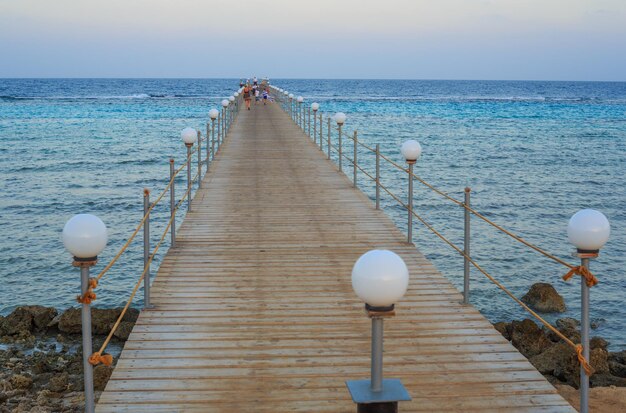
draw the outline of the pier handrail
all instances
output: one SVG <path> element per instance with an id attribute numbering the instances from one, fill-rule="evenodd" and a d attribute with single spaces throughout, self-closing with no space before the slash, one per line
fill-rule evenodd
<path id="1" fill-rule="evenodd" d="M 94 288 L 100 280 L 114 265 L 128 248 L 136 236 L 144 225 L 150 214 L 155 207 L 162 199 L 169 190 L 177 176 L 188 163 L 191 162 L 191 156 L 198 150 L 196 149 L 192 150 L 185 163 L 184 163 L 176 170 L 166 186 L 154 202 L 150 206 L 146 213 L 143 216 L 138 225 L 131 235 L 116 254 L 94 279 L 96 280 Z"/>
<path id="2" fill-rule="evenodd" d="M 448 239 L 405 203 L 388 188 L 380 182 L 380 177 L 377 179 L 360 167 L 356 161 L 350 158 L 337 147 L 330 142 L 330 128 L 327 146 L 341 157 L 346 159 L 359 170 L 372 180 L 390 196 L 402 207 L 419 220 L 430 231 L 461 255 L 488 279 L 542 324 L 575 350 L 578 360 L 588 377 L 593 374 L 593 368 L 583 354 L 583 345 L 575 343 L 519 299 L 507 288 L 481 266 L 467 253 Z M 581 275 L 590 288 L 598 282 L 595 276 L 585 267 L 572 265 L 517 235 L 489 219 L 464 202 L 458 200 L 424 180 L 409 169 L 403 167 L 388 157 L 359 141 L 355 134 L 346 133 L 345 137 L 369 151 L 374 153 L 399 170 L 409 174 L 410 178 L 416 180 L 445 199 L 465 208 L 469 212 L 508 236 L 537 252 L 554 261 L 569 268 L 569 272 L 562 277 L 565 281 L 575 274 Z M 332 128 L 337 130 L 340 128 Z"/>
<path id="3" fill-rule="evenodd" d="M 174 219 L 176 218 L 176 214 L 174 213 L 169 220 L 158 242 L 150 255 L 149 259 L 135 285 L 124 307 L 99 350 L 95 352 L 90 356 L 89 361 L 93 366 L 102 363 L 109 366 L 112 362 L 112 357 L 104 352 L 115 332 L 121 323 L 123 319 L 146 275 L 155 256 L 167 235 Z M 174 208 L 174 212 L 178 211 L 178 210 L 188 196 L 189 198 L 192 188 L 190 186 Z M 202 171 L 198 171 L 195 176 L 194 180 L 198 179 Z"/>

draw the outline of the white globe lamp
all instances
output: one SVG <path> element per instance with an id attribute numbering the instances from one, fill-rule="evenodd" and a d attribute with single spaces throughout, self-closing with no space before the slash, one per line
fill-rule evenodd
<path id="1" fill-rule="evenodd" d="M 223 99 L 221 102 L 222 107 L 224 107 L 225 108 L 229 106 L 229 100 L 227 99 Z"/>
<path id="2" fill-rule="evenodd" d="M 361 300 L 372 307 L 391 307 L 403 297 L 407 291 L 409 279 L 409 273 L 406 265 L 402 259 L 398 255 L 391 251 L 387 250 L 371 250 L 360 257 L 354 265 L 352 272 L 352 286 L 354 291 Z"/>
<path id="3" fill-rule="evenodd" d="M 319 104 L 316 102 L 315 102 L 311 104 L 311 108 L 315 113 L 318 109 L 319 111 Z"/>
<path id="4" fill-rule="evenodd" d="M 301 103 L 305 100 L 304 99 L 302 96 L 298 96 L 297 98 L 297 102 L 300 103 Z"/>
<path id="5" fill-rule="evenodd" d="M 197 139 L 197 130 L 193 128 L 189 127 L 185 128 L 181 131 L 181 138 L 183 142 L 184 142 L 186 146 L 191 146 L 196 143 Z"/>
<path id="6" fill-rule="evenodd" d="M 421 155 L 422 151 L 421 145 L 415 140 L 407 140 L 402 144 L 401 148 L 401 152 L 406 161 L 409 163 L 413 162 L 414 164 L 418 160 Z"/>
<path id="7" fill-rule="evenodd" d="M 229 102 L 234 102 L 235 100 L 235 96 L 231 96 L 228 98 Z"/>
<path id="8" fill-rule="evenodd" d="M 345 113 L 341 112 L 337 112 L 334 116 L 334 119 L 338 125 L 343 125 L 345 122 L 347 117 L 346 117 Z"/>
<path id="9" fill-rule="evenodd" d="M 63 229 L 62 236 L 63 243 L 65 247 L 75 258 L 82 259 L 95 259 L 102 251 L 105 247 L 108 239 L 107 228 L 101 219 L 94 215 L 88 214 L 78 214 L 68 220 Z"/>
<path id="10" fill-rule="evenodd" d="M 580 251 L 595 252 L 599 251 L 606 243 L 610 236 L 610 224 L 606 216 L 597 210 L 589 209 L 583 209 L 574 214 L 570 219 L 568 224 L 567 231 L 569 241 Z"/>
<path id="11" fill-rule="evenodd" d="M 208 114 L 209 114 L 210 119 L 214 120 L 218 118 L 219 114 L 219 111 L 216 109 L 214 108 L 210 110 Z"/>

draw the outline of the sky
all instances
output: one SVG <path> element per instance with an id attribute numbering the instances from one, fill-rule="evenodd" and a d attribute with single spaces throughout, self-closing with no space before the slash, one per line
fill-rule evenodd
<path id="1" fill-rule="evenodd" d="M 0 77 L 176 77 L 207 78 L 248 76 L 252 73 L 274 78 L 480 79 L 505 80 L 581 80 L 626 81 L 626 0 L 244 0 L 0 0 Z"/>

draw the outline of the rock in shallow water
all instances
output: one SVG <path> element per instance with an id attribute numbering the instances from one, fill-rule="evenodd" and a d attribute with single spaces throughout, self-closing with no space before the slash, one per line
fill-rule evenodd
<path id="1" fill-rule="evenodd" d="M 523 296 L 521 300 L 537 311 L 545 313 L 562 312 L 566 310 L 564 299 L 558 293 L 552 285 L 548 283 L 534 283 L 531 287 L 527 294 Z"/>

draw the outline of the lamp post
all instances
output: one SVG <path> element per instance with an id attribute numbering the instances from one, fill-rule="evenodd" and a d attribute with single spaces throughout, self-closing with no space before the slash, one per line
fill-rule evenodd
<path id="1" fill-rule="evenodd" d="M 215 121 L 218 117 L 219 116 L 219 112 L 217 109 L 213 108 L 208 113 L 211 120 L 212 125 L 211 140 L 211 159 L 214 160 L 215 156 Z M 207 142 L 207 146 L 208 148 L 208 144 Z M 207 169 L 208 171 L 208 167 L 207 165 Z"/>
<path id="2" fill-rule="evenodd" d="M 238 113 L 239 102 L 239 92 L 235 92 L 233 95 L 235 99 L 235 115 L 239 114 Z"/>
<path id="3" fill-rule="evenodd" d="M 292 118 L 292 120 L 296 120 L 294 118 L 293 106 L 293 102 L 294 96 L 291 92 L 288 96 L 289 100 L 290 114 Z"/>
<path id="4" fill-rule="evenodd" d="M 228 98 L 228 99 L 230 103 L 229 108 L 229 121 L 228 125 L 230 129 L 230 126 L 234 118 L 235 102 L 235 96 L 233 95 Z"/>
<path id="5" fill-rule="evenodd" d="M 371 346 L 371 380 L 348 380 L 346 384 L 353 400 L 357 405 L 357 413 L 380 413 L 397 412 L 398 401 L 407 401 L 412 399 L 399 379 L 383 379 L 383 319 L 395 316 L 394 306 L 406 293 L 409 280 L 409 273 L 405 263 L 398 255 L 391 251 L 385 250 L 371 250 L 360 257 L 356 262 L 352 271 L 352 286 L 355 293 L 365 304 L 366 311 L 371 320 L 372 329 Z"/>
<path id="6" fill-rule="evenodd" d="M 338 162 L 339 170 L 341 173 L 342 169 L 342 127 L 345 122 L 346 118 L 346 115 L 342 112 L 337 112 L 334 116 L 334 118 L 338 126 Z"/>
<path id="7" fill-rule="evenodd" d="M 413 210 L 413 168 L 422 151 L 421 145 L 416 140 L 409 140 L 404 142 L 401 148 L 401 152 L 405 159 L 409 167 L 408 170 L 408 202 L 407 206 L 408 212 L 408 221 L 407 242 L 412 244 L 412 232 Z"/>
<path id="8" fill-rule="evenodd" d="M 288 91 L 284 90 L 286 91 L 281 92 L 283 93 L 283 100 L 282 98 L 283 105 L 285 109 L 285 110 L 289 112 L 287 109 L 287 103 Z"/>
<path id="9" fill-rule="evenodd" d="M 575 246 L 577 250 L 575 255 L 581 259 L 581 266 L 589 271 L 589 260 L 597 258 L 600 250 L 608 240 L 610 235 L 610 225 L 608 220 L 601 212 L 591 209 L 584 209 L 579 211 L 570 218 L 567 229 L 568 239 Z M 589 361 L 589 340 L 590 318 L 589 311 L 590 291 L 585 278 L 581 276 L 581 343 L 583 347 L 583 356 Z M 580 375 L 580 413 L 588 413 L 589 395 L 589 378 L 581 364 Z"/>
<path id="10" fill-rule="evenodd" d="M 191 175 L 191 149 L 196 141 L 197 139 L 197 132 L 194 128 L 187 127 L 181 131 L 181 137 L 187 149 L 187 179 L 188 183 L 187 187 L 188 191 L 187 199 L 188 211 L 189 213 L 191 210 L 191 188 L 192 184 Z"/>
<path id="11" fill-rule="evenodd" d="M 303 119 L 304 121 L 303 111 L 303 107 L 302 102 L 303 104 L 304 99 L 301 95 L 297 97 L 298 111 L 298 120 L 297 122 L 302 129 L 304 130 L 304 124 Z"/>
<path id="12" fill-rule="evenodd" d="M 221 102 L 222 107 L 223 107 L 221 119 L 221 128 L 222 134 L 220 141 L 218 142 L 220 145 L 224 142 L 226 134 L 226 112 L 229 105 L 229 103 L 228 99 L 223 99 Z"/>
<path id="13" fill-rule="evenodd" d="M 73 217 L 65 224 L 62 234 L 62 239 L 65 247 L 74 257 L 73 266 L 80 267 L 81 275 L 81 311 L 84 379 L 85 409 L 86 413 L 93 413 L 95 409 L 93 374 L 93 367 L 89 361 L 93 351 L 92 346 L 92 336 L 90 302 L 95 296 L 87 298 L 86 294 L 90 292 L 93 287 L 92 282 L 89 277 L 89 268 L 97 263 L 97 257 L 107 244 L 107 229 L 104 223 L 96 216 L 88 214 L 78 214 Z"/>
<path id="14" fill-rule="evenodd" d="M 313 138 L 315 143 L 317 143 L 317 127 L 316 129 L 317 121 L 317 112 L 319 109 L 319 103 L 315 102 L 311 104 L 311 109 L 313 112 Z"/>

